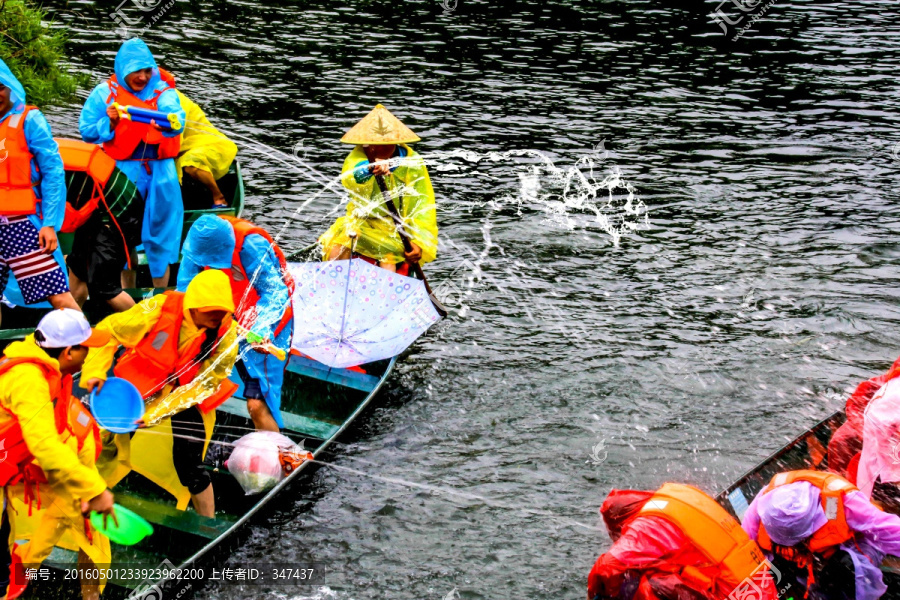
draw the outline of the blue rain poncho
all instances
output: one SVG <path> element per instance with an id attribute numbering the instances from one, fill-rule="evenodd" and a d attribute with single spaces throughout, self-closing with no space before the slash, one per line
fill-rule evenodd
<path id="1" fill-rule="evenodd" d="M 33 109 L 24 120 L 24 131 L 29 150 L 33 156 L 31 163 L 31 181 L 39 182 L 36 187 L 36 195 L 40 200 L 38 214 L 29 216 L 29 220 L 39 229 L 45 226 L 51 226 L 58 232 L 64 220 L 66 195 L 64 165 L 49 125 L 42 113 Z M 23 87 L 4 62 L 0 59 L 0 83 L 10 89 L 13 108 L 0 117 L 0 122 L 6 120 L 9 116 L 23 112 L 26 104 L 26 94 Z M 10 302 L 17 305 L 25 304 L 14 276 L 10 273 L 9 281 L 3 293 Z M 61 250 L 57 248 L 53 255 L 67 277 L 67 271 Z M 44 308 L 51 306 L 46 302 L 29 305 L 29 307 Z"/>
<path id="2" fill-rule="evenodd" d="M 168 265 L 178 261 L 184 214 L 181 192 L 173 158 L 161 160 L 155 159 L 156 147 L 141 143 L 135 151 L 132 159 L 117 161 L 117 165 L 137 186 L 146 201 L 142 233 L 142 240 L 152 276 L 162 277 Z M 162 80 L 154 57 L 144 42 L 136 37 L 122 43 L 115 60 L 115 73 L 119 84 L 142 100 L 149 100 L 157 91 L 167 87 Z M 80 116 L 79 129 L 84 141 L 99 144 L 112 140 L 114 136 L 106 110 L 112 103 L 109 82 L 103 82 L 95 87 L 85 103 Z M 161 93 L 157 101 L 159 111 L 177 114 L 183 124 L 185 120 L 185 114 L 174 88 Z M 146 68 L 153 68 L 153 74 L 146 87 L 139 92 L 134 92 L 125 83 L 125 75 Z M 166 137 L 179 136 L 182 130 L 161 132 Z"/>
<path id="3" fill-rule="evenodd" d="M 292 327 L 290 323 L 277 336 L 271 337 L 290 301 L 289 292 L 281 273 L 280 264 L 269 242 L 260 235 L 251 234 L 245 237 L 239 256 L 244 270 L 253 280 L 252 284 L 260 299 L 256 308 L 257 318 L 252 328 L 253 332 L 272 341 L 278 347 L 288 351 L 291 345 Z M 182 252 L 182 261 L 179 268 L 177 289 L 183 292 L 194 277 L 205 268 L 227 269 L 231 268 L 235 242 L 234 230 L 226 220 L 210 215 L 204 215 L 197 220 L 188 232 Z M 274 355 L 257 352 L 242 338 L 239 345 L 239 352 L 250 376 L 259 380 L 264 398 L 279 427 L 284 426 L 280 411 L 281 393 L 286 362 L 278 360 Z M 241 383 L 236 369 L 231 376 L 234 381 Z"/>

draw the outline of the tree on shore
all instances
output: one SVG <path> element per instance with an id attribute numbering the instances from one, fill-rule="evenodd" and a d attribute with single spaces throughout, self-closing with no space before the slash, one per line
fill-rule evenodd
<path id="1" fill-rule="evenodd" d="M 71 99 L 83 78 L 72 74 L 65 70 L 65 58 L 64 49 L 66 34 L 63 29 L 51 28 L 44 20 L 45 12 L 25 0 L 0 0 L 0 55 L 25 88 L 29 104 L 44 105 Z"/>

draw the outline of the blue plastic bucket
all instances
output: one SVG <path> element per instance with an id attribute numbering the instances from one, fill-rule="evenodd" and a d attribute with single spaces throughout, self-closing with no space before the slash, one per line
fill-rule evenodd
<path id="1" fill-rule="evenodd" d="M 128 433 L 137 430 L 137 421 L 141 419 L 144 413 L 145 406 L 142 398 L 136 387 L 128 381 L 122 378 L 110 377 L 104 384 L 99 394 L 95 389 L 90 395 L 90 410 L 100 427 L 114 433 Z"/>

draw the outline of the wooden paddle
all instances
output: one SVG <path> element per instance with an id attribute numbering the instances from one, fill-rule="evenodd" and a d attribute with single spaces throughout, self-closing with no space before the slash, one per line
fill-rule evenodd
<path id="1" fill-rule="evenodd" d="M 380 190 L 387 209 L 394 221 L 396 229 L 402 241 L 404 249 L 407 253 L 412 251 L 412 247 L 410 239 L 404 228 L 400 214 L 390 195 L 389 191 L 382 175 L 375 175 L 376 182 Z M 410 270 L 422 281 L 432 303 L 439 314 L 442 318 L 448 316 L 448 311 L 436 297 L 430 287 L 423 271 L 418 261 L 414 262 L 407 261 L 410 266 Z"/>

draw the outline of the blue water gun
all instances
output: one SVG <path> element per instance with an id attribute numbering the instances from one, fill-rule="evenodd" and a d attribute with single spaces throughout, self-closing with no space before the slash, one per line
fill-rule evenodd
<path id="1" fill-rule="evenodd" d="M 156 123 L 161 129 L 169 131 L 176 131 L 181 130 L 182 126 L 180 119 L 176 113 L 167 113 L 160 111 L 131 106 L 124 106 L 114 102 L 112 105 L 117 111 L 121 118 L 125 118 L 137 123 L 151 124 L 151 122 Z"/>

